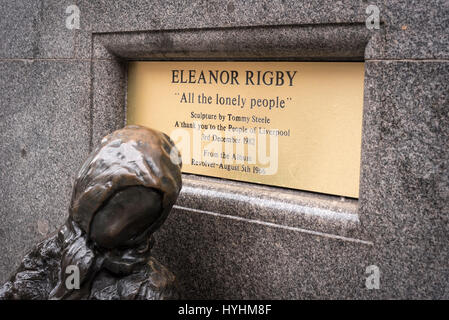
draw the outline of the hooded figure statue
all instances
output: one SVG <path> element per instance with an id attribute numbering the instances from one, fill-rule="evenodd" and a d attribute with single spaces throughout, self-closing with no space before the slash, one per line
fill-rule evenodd
<path id="1" fill-rule="evenodd" d="M 56 233 L 38 244 L 26 255 L 16 273 L 0 289 L 0 299 L 179 299 L 174 275 L 149 255 L 154 242 L 152 235 L 164 222 L 176 200 L 181 189 L 181 167 L 179 153 L 168 136 L 160 132 L 139 126 L 128 126 L 105 137 L 97 148 L 93 151 L 80 170 L 75 182 L 67 221 Z"/>

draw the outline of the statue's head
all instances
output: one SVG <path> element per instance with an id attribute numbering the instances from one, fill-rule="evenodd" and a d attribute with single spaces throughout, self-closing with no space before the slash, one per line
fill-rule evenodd
<path id="1" fill-rule="evenodd" d="M 74 187 L 70 209 L 70 217 L 97 247 L 103 250 L 137 248 L 145 250 L 151 235 L 164 222 L 177 198 L 181 188 L 181 167 L 179 153 L 168 136 L 161 132 L 138 126 L 128 126 L 105 137 L 85 162 L 78 174 Z"/>

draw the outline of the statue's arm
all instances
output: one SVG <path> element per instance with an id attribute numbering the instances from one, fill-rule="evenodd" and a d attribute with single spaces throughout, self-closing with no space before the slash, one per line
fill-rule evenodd
<path id="1" fill-rule="evenodd" d="M 54 238 L 49 238 L 36 245 L 23 259 L 20 266 L 7 282 L 0 287 L 0 300 L 36 299 L 47 299 L 49 291 L 56 280 L 53 272 L 59 261 L 58 257 L 58 248 L 56 247 Z"/>
<path id="2" fill-rule="evenodd" d="M 19 268 L 9 281 L 6 282 L 0 289 L 0 300 L 36 299 L 45 299 L 46 297 L 44 293 L 47 286 L 48 281 L 45 270 L 38 267 L 38 264 L 34 264 L 34 268 L 26 268 L 23 261 Z M 26 256 L 24 261 L 30 257 Z"/>

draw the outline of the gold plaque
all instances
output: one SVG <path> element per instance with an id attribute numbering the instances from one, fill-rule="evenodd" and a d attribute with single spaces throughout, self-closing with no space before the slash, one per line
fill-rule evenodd
<path id="1" fill-rule="evenodd" d="M 358 198 L 361 143 L 364 73 L 364 64 L 352 62 L 132 62 L 129 69 L 127 115 L 127 123 L 147 126 L 167 133 L 173 140 L 182 154 L 183 172 L 270 185 Z"/>

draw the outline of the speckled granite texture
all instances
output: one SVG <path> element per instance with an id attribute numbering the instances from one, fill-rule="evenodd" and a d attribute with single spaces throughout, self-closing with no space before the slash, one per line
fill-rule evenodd
<path id="1" fill-rule="evenodd" d="M 0 282 L 4 281 L 31 245 L 52 232 L 65 220 L 74 176 L 88 153 L 104 135 L 125 125 L 125 114 L 127 61 L 139 59 L 211 59 L 365 61 L 365 84 L 360 199 L 355 200 L 184 174 L 184 189 L 169 219 L 156 236 L 155 256 L 176 273 L 186 298 L 362 299 L 385 298 L 449 298 L 449 100 L 449 1 L 323 1 L 266 0 L 160 1 L 65 1 L 35 0 L 30 1 L 3 1 L 0 34 L 0 132 L 2 136 L 0 170 Z M 378 4 L 382 23 L 380 30 L 365 29 L 367 4 Z M 66 6 L 77 3 L 81 11 L 79 31 L 65 28 Z M 365 268 L 374 263 L 381 271 L 380 290 L 367 290 Z"/>
<path id="2" fill-rule="evenodd" d="M 71 194 L 71 187 L 77 170 L 89 152 L 89 104 L 90 68 L 88 62 L 71 60 L 65 61 L 30 60 L 0 60 L 0 85 L 2 98 L 0 104 L 1 159 L 0 180 L 1 217 L 0 222 L 0 245 L 1 249 L 0 272 L 3 282 L 27 251 L 35 242 L 47 236 L 65 221 Z"/>
<path id="3" fill-rule="evenodd" d="M 364 149 L 362 160 L 361 199 L 359 212 L 361 221 L 368 236 L 374 243 L 376 260 L 381 261 L 385 288 L 379 291 L 381 297 L 431 297 L 435 298 L 448 297 L 449 271 L 449 250 L 447 250 L 449 235 L 449 106 L 448 83 L 449 63 L 439 61 L 411 61 L 403 62 L 378 61 L 369 63 L 368 68 L 380 75 L 376 85 L 378 92 L 372 94 L 380 99 L 379 103 L 365 104 Z"/>

